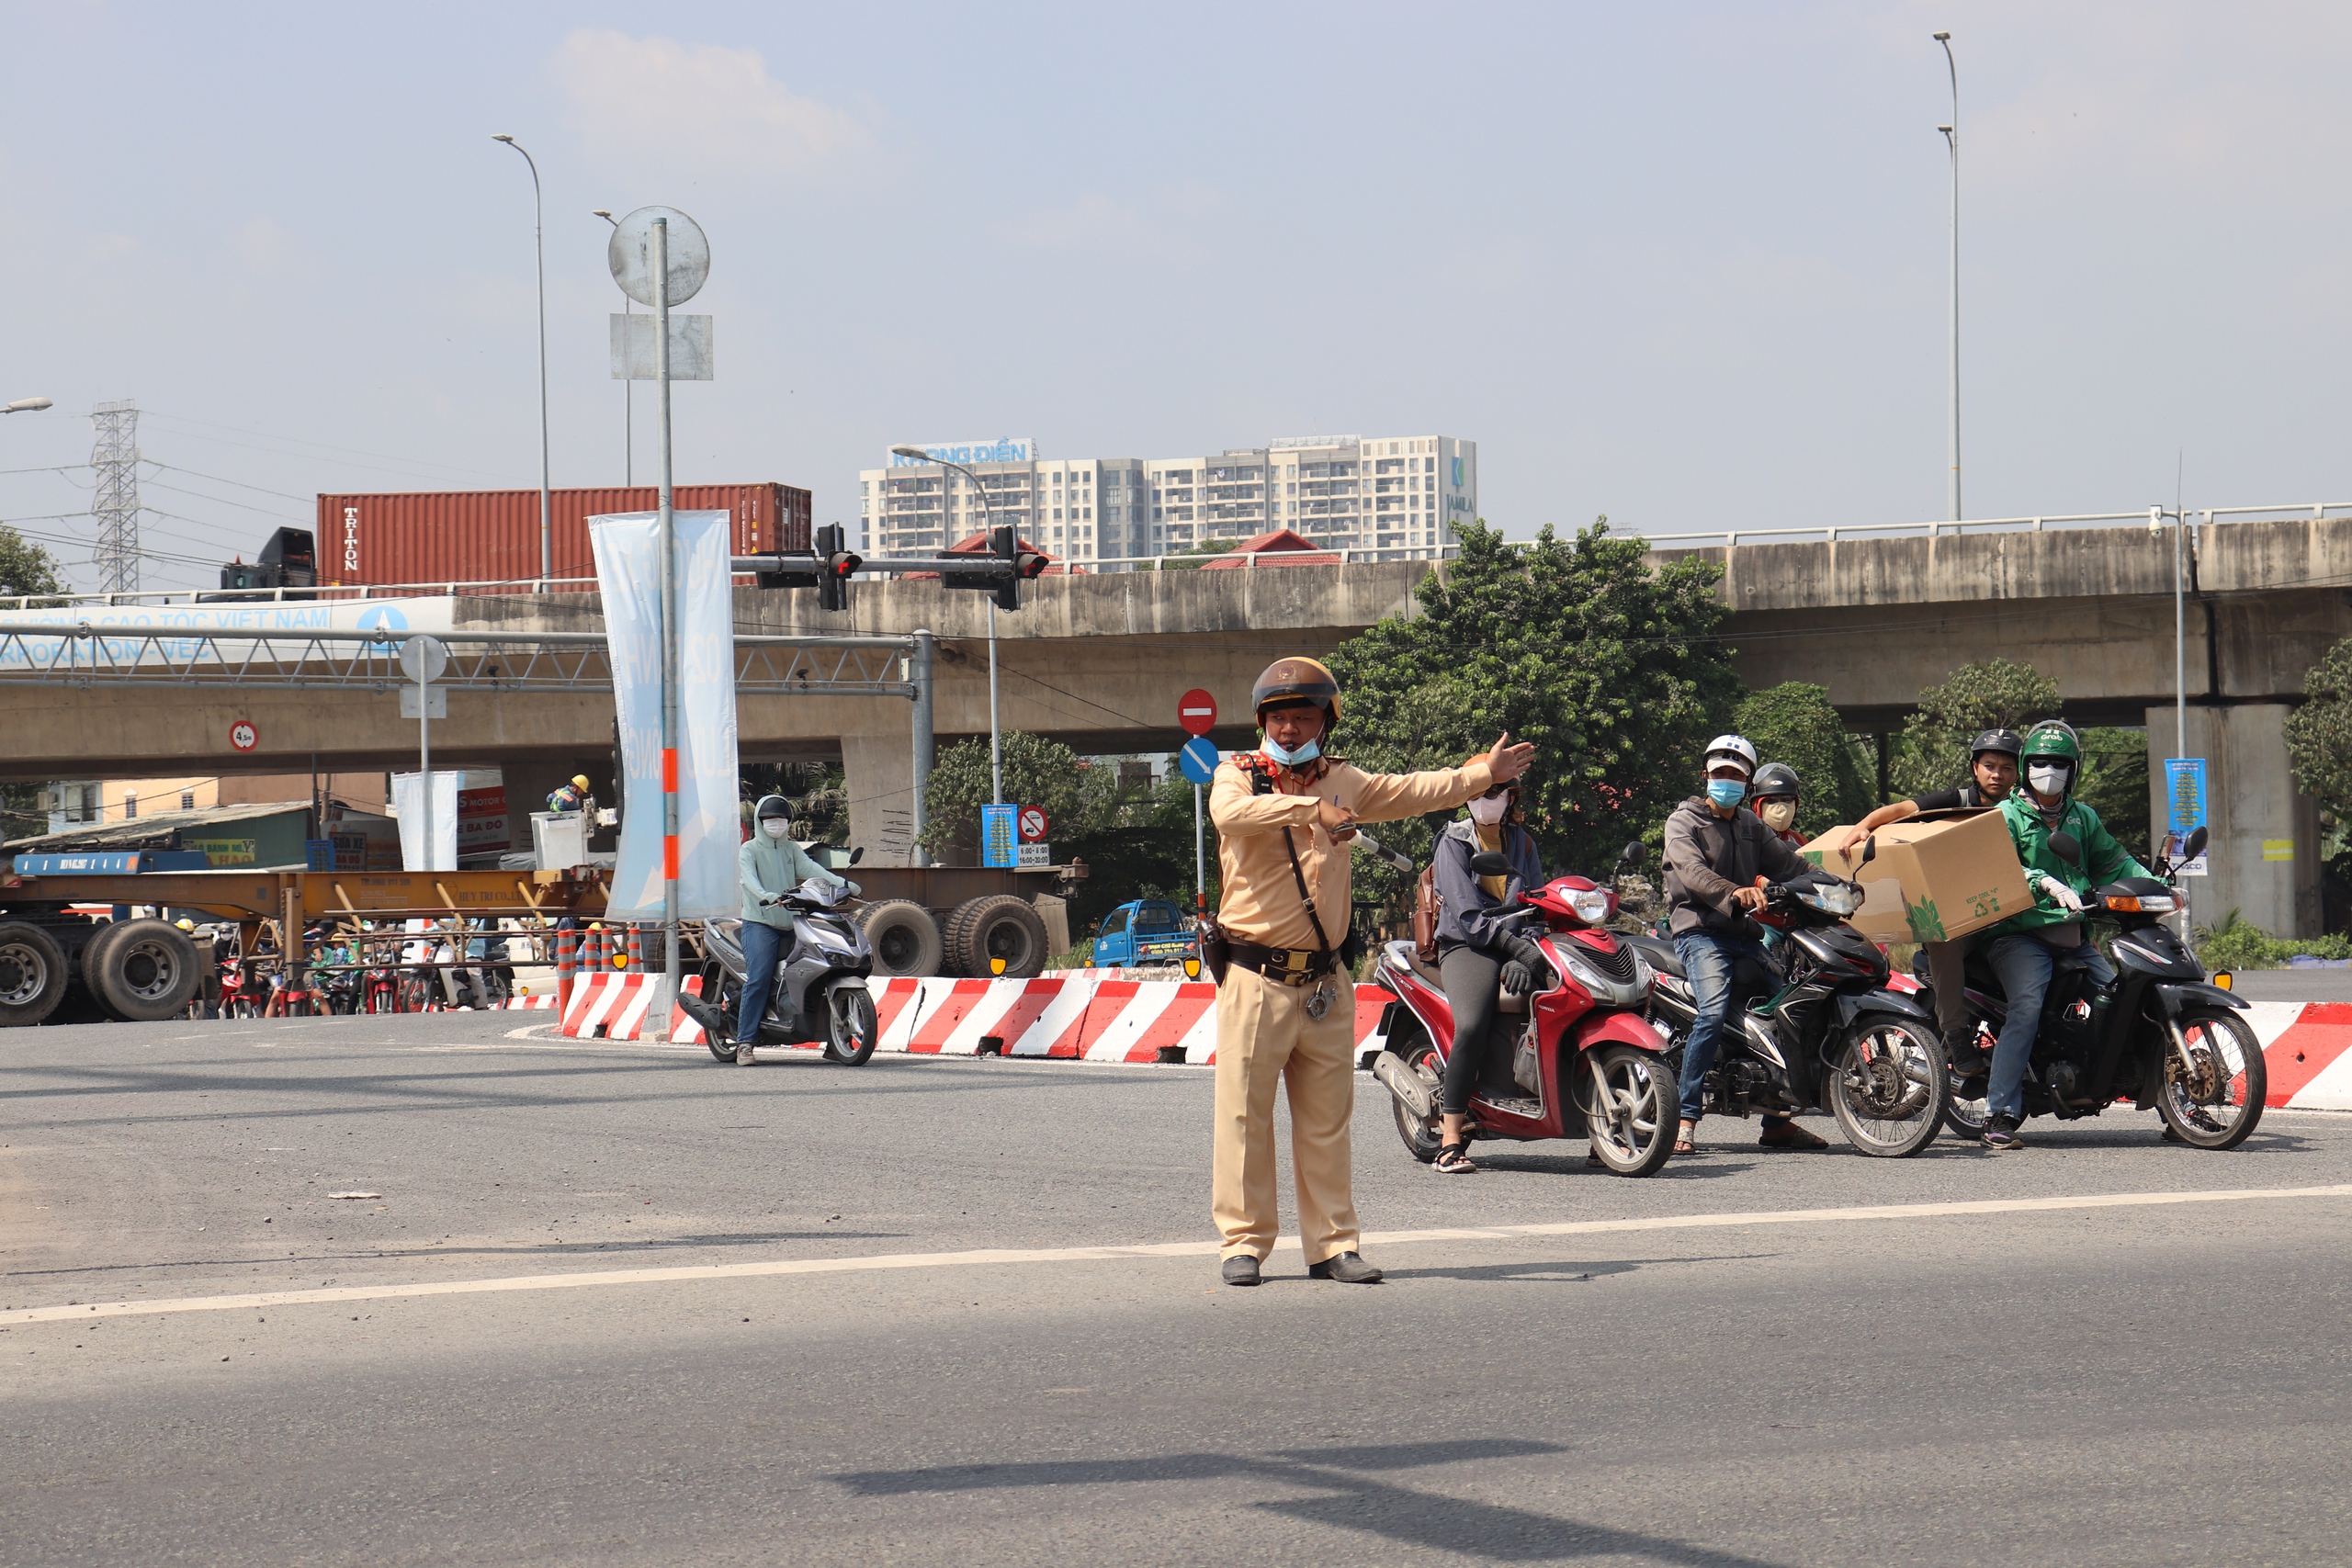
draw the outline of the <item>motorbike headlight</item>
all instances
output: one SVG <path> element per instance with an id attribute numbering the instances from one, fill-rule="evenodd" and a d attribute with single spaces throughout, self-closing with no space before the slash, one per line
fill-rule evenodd
<path id="1" fill-rule="evenodd" d="M 1798 895 L 1800 901 L 1823 912 L 1840 917 L 1849 916 L 1859 908 L 1859 902 L 1852 889 L 1844 884 L 1833 884 L 1804 890 Z"/>
<path id="2" fill-rule="evenodd" d="M 2111 896 L 2103 900 L 2109 911 L 2123 913 L 2167 914 L 2174 912 L 2179 908 L 2177 896 L 2165 895 Z"/>
<path id="3" fill-rule="evenodd" d="M 812 921 L 807 923 L 806 929 L 810 939 L 815 944 L 831 951 L 847 954 L 854 951 L 850 942 L 840 934 Z"/>
<path id="4" fill-rule="evenodd" d="M 1614 914 L 1616 897 L 1608 891 L 1597 888 L 1571 892 L 1566 897 L 1566 903 L 1578 918 L 1589 925 L 1601 926 Z"/>

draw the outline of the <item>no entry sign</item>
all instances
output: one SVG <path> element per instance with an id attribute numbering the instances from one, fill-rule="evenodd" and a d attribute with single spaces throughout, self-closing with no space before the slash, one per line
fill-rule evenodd
<path id="1" fill-rule="evenodd" d="M 1189 735 L 1196 737 L 1205 735 L 1216 724 L 1216 705 L 1213 695 L 1204 690 L 1196 688 L 1186 692 L 1178 701 L 1180 727 Z"/>
<path id="2" fill-rule="evenodd" d="M 1017 819 L 1017 830 L 1020 840 L 1027 844 L 1045 840 L 1049 825 L 1046 814 L 1041 808 L 1027 806 L 1020 810 Z"/>
<path id="3" fill-rule="evenodd" d="M 232 723 L 229 732 L 230 742 L 234 750 L 240 752 L 252 752 L 258 745 L 258 735 L 256 728 L 251 721 L 242 719 Z"/>

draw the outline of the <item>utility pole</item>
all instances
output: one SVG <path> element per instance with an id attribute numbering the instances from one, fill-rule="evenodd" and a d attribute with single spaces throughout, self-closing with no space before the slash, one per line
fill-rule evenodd
<path id="1" fill-rule="evenodd" d="M 1951 520 L 1957 525 L 1962 517 L 1961 444 L 1959 185 L 1960 174 L 1956 68 L 1948 31 L 1933 34 L 1946 53 L 1951 89 L 1951 124 L 1939 128 L 1947 138 L 1951 166 L 1951 276 L 1949 365 L 1950 369 L 1949 508 Z"/>
<path id="2" fill-rule="evenodd" d="M 94 553 L 99 574 L 98 590 L 102 593 L 136 592 L 140 586 L 139 499 L 137 467 L 141 460 L 136 439 L 137 410 L 132 400 L 96 404 L 93 415 L 96 436 L 91 461 L 97 479 L 90 512 L 96 522 L 96 540 Z"/>

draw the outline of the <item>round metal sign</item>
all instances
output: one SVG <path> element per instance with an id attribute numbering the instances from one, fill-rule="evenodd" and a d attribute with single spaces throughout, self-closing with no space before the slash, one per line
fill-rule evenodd
<path id="1" fill-rule="evenodd" d="M 1204 737 L 1196 737 L 1186 743 L 1180 752 L 1180 765 L 1184 778 L 1196 784 L 1205 785 L 1211 782 L 1218 763 L 1218 750 L 1215 744 Z"/>
<path id="2" fill-rule="evenodd" d="M 1216 705 L 1213 695 L 1205 690 L 1197 688 L 1186 692 L 1178 701 L 1180 726 L 1188 735 L 1197 737 L 1204 735 L 1216 725 Z"/>
<path id="3" fill-rule="evenodd" d="M 1040 807 L 1025 807 L 1019 811 L 1016 820 L 1018 838 L 1023 842 L 1040 842 L 1046 839 L 1049 825 L 1046 814 Z"/>
<path id="4" fill-rule="evenodd" d="M 706 235 L 693 219 L 673 208 L 650 205 L 637 209 L 619 220 L 608 239 L 608 263 L 615 280 L 630 299 L 649 308 L 655 307 L 653 220 L 668 219 L 668 303 L 673 309 L 694 298 L 708 276 L 710 255 Z"/>
<path id="5" fill-rule="evenodd" d="M 229 734 L 230 742 L 234 750 L 240 752 L 252 752 L 258 744 L 257 728 L 250 721 L 242 719 L 232 723 Z"/>
<path id="6" fill-rule="evenodd" d="M 407 637 L 402 643 L 400 657 L 401 668 L 411 681 L 427 684 L 438 679 L 447 668 L 448 658 L 447 646 L 438 639 L 429 636 Z"/>

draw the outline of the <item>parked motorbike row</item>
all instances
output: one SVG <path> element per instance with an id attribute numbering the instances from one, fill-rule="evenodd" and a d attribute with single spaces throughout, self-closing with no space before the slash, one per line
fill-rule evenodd
<path id="1" fill-rule="evenodd" d="M 313 958 L 305 968 L 308 988 L 291 992 L 273 948 L 248 956 L 216 949 L 217 985 L 198 990 L 187 1008 L 191 1018 L 243 1018 L 394 1013 L 502 1007 L 515 992 L 506 937 L 493 931 L 471 938 L 463 955 L 452 941 L 424 941 L 407 931 L 338 935 L 320 927 L 306 934 L 305 946 Z"/>
<path id="2" fill-rule="evenodd" d="M 1970 957 L 1966 982 L 1981 1049 L 1949 1061 L 1927 989 L 1911 996 L 1891 988 L 1887 955 L 1847 923 L 1865 897 L 1860 883 L 1818 871 L 1767 886 L 1760 921 L 1776 932 L 1766 964 L 1743 964 L 1734 976 L 1731 1018 L 1702 1089 L 1708 1115 L 1829 1113 L 1859 1151 L 1883 1158 L 1917 1156 L 1944 1126 L 1973 1142 L 1984 1131 L 1989 1045 L 2007 1015 L 1998 982 L 1980 957 Z M 1649 1176 L 1668 1161 L 1678 1124 L 1682 1052 L 1698 1008 L 1673 943 L 1660 936 L 1608 930 L 1620 907 L 1613 885 L 1644 859 L 1643 845 L 1631 843 L 1607 888 L 1582 875 L 1563 875 L 1524 894 L 1520 931 L 1541 947 L 1552 972 L 1532 995 L 1499 999 L 1471 1100 L 1472 1136 L 1512 1141 L 1589 1138 L 1593 1158 L 1620 1176 Z M 2169 867 L 2160 860 L 2153 877 L 2124 879 L 2094 891 L 2093 906 L 2121 928 L 2112 942 L 2119 980 L 2101 989 L 2081 967 L 2064 967 L 2047 995 L 2025 1079 L 2027 1113 L 2075 1120 L 2123 1101 L 2158 1111 L 2171 1139 L 2204 1149 L 2234 1148 L 2260 1121 L 2267 1084 L 2260 1044 L 2238 1011 L 2247 1005 L 2210 979 L 2189 949 L 2159 922 L 2178 908 Z M 1390 941 L 1379 952 L 1375 982 L 1392 994 L 1373 1072 L 1391 1094 L 1398 1134 L 1416 1159 L 1434 1161 L 1440 1146 L 1437 1100 L 1455 1025 L 1438 970 L 1405 941 Z M 1478 875 L 1509 875 L 1509 862 L 1489 851 L 1472 861 Z M 2062 833 L 2052 842 L 2061 857 L 2079 861 L 2080 848 Z M 2184 863 L 2203 851 L 2201 829 L 2187 845 Z"/>

